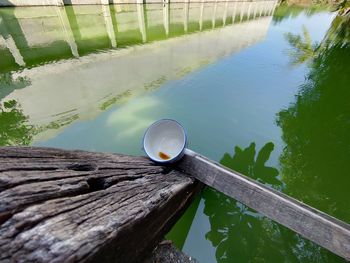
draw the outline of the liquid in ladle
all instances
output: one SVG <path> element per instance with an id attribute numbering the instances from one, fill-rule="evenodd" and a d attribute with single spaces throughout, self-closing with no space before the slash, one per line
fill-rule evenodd
<path id="1" fill-rule="evenodd" d="M 159 157 L 164 160 L 166 160 L 171 159 L 169 158 L 171 157 L 166 154 L 160 151 L 159 153 Z"/>

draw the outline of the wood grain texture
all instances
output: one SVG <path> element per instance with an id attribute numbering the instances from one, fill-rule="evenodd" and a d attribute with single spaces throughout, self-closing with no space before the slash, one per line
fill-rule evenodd
<path id="1" fill-rule="evenodd" d="M 200 181 L 252 208 L 279 223 L 289 228 L 321 246 L 350 261 L 350 225 L 311 207 L 284 194 L 251 179 L 243 175 L 226 168 L 190 150 L 186 150 L 185 156 L 177 166 L 182 171 L 193 176 Z"/>
<path id="2" fill-rule="evenodd" d="M 184 253 L 180 251 L 173 245 L 171 241 L 167 240 L 163 240 L 165 241 L 160 242 L 156 248 L 153 252 L 151 257 L 147 259 L 142 263 L 200 263 L 194 258 L 190 257 Z"/>
<path id="3" fill-rule="evenodd" d="M 146 158 L 112 154 L 29 147 L 2 147 L 0 153 L 0 262 L 140 262 L 160 241 L 182 213 L 200 187 L 199 183 L 180 172 L 161 166 L 157 166 Z"/>

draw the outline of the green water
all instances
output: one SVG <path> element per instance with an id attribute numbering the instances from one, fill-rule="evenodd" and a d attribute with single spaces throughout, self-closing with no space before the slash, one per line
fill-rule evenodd
<path id="1" fill-rule="evenodd" d="M 0 8 L 0 145 L 33 145 L 142 155 L 141 140 L 144 131 L 149 124 L 160 118 L 173 118 L 182 123 L 187 130 L 190 148 L 229 167 L 271 186 L 346 222 L 350 222 L 349 188 L 350 184 L 350 54 L 349 15 L 342 15 L 325 6 L 294 7 L 283 5 L 275 7 L 275 2 L 221 3 L 180 3 L 168 5 L 135 5 L 16 8 Z M 239 203 L 207 187 L 168 235 L 178 247 L 201 262 L 343 262 L 340 258 Z"/>

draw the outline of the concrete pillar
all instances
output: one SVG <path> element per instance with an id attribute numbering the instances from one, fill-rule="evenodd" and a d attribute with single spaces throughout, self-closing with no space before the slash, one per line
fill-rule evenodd
<path id="1" fill-rule="evenodd" d="M 232 18 L 232 24 L 234 24 L 236 16 L 237 8 L 237 1 L 234 1 L 233 5 Z"/>
<path id="2" fill-rule="evenodd" d="M 274 10 L 274 1 L 271 1 L 270 10 L 269 11 L 269 15 L 273 14 L 272 13 L 273 8 Z"/>
<path id="3" fill-rule="evenodd" d="M 270 15 L 272 7 L 272 1 L 269 1 L 267 7 L 267 11 L 266 15 Z"/>
<path id="4" fill-rule="evenodd" d="M 250 2 L 248 7 L 247 16 L 248 21 L 249 20 L 251 15 L 251 12 L 252 2 Z"/>
<path id="5" fill-rule="evenodd" d="M 104 5 L 109 5 L 109 0 L 101 0 L 101 4 Z"/>
<path id="6" fill-rule="evenodd" d="M 117 47 L 116 38 L 114 31 L 113 23 L 112 21 L 110 9 L 109 5 L 102 5 L 102 10 L 107 33 L 109 37 L 111 44 L 112 47 L 115 48 Z"/>
<path id="7" fill-rule="evenodd" d="M 78 49 L 76 44 L 72 30 L 67 16 L 65 7 L 56 7 L 56 12 L 61 24 L 61 27 L 66 41 L 70 47 L 72 54 L 75 57 L 79 57 Z"/>
<path id="8" fill-rule="evenodd" d="M 188 28 L 189 12 L 189 1 L 187 0 L 184 3 L 184 32 L 186 33 L 188 32 Z"/>
<path id="9" fill-rule="evenodd" d="M 253 17 L 255 20 L 257 12 L 258 2 L 257 1 L 253 2 L 254 4 L 254 10 Z"/>
<path id="10" fill-rule="evenodd" d="M 276 7 L 278 2 L 276 0 L 273 4 L 273 6 L 271 10 L 270 16 L 272 16 Z"/>
<path id="11" fill-rule="evenodd" d="M 199 28 L 201 32 L 203 28 L 203 20 L 204 4 L 204 0 L 201 1 L 200 11 L 199 24 Z"/>
<path id="12" fill-rule="evenodd" d="M 169 34 L 169 4 L 165 3 L 164 5 L 163 3 L 163 19 L 164 29 L 167 37 Z"/>
<path id="13" fill-rule="evenodd" d="M 260 0 L 259 5 L 259 17 L 261 17 L 263 9 L 263 5 L 261 4 L 263 4 Z"/>
<path id="14" fill-rule="evenodd" d="M 142 36 L 142 40 L 144 44 L 147 40 L 146 30 L 145 23 L 144 9 L 144 5 L 142 4 L 137 4 L 137 12 L 138 16 L 139 28 Z"/>
<path id="15" fill-rule="evenodd" d="M 241 8 L 240 13 L 240 21 L 244 20 L 243 19 L 245 6 L 245 1 L 243 1 L 240 7 Z"/>
<path id="16" fill-rule="evenodd" d="M 215 28 L 216 17 L 217 7 L 217 0 L 216 0 L 214 4 L 213 14 L 212 19 L 212 28 Z"/>
<path id="17" fill-rule="evenodd" d="M 225 5 L 225 7 L 223 15 L 223 26 L 227 25 L 226 24 L 227 15 L 228 5 L 229 1 L 228 3 L 229 0 L 226 0 Z"/>
<path id="18" fill-rule="evenodd" d="M 23 57 L 20 52 L 20 51 L 16 45 L 16 44 L 13 38 L 9 33 L 5 24 L 5 23 L 4 19 L 0 16 L 0 43 L 1 41 L 5 47 L 9 50 L 13 57 L 17 65 L 18 64 L 20 66 L 25 66 L 25 63 Z"/>
<path id="19" fill-rule="evenodd" d="M 13 57 L 17 65 L 18 64 L 20 66 L 25 66 L 25 63 L 23 57 L 20 53 L 20 52 L 15 43 L 12 37 L 13 36 L 8 35 L 5 39 L 4 37 L 0 35 L 0 42 L 4 43 L 4 44 L 9 50 Z"/>

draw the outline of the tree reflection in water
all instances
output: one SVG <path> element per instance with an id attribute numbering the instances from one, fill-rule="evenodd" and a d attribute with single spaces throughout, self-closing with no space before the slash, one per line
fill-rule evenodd
<path id="1" fill-rule="evenodd" d="M 303 35 L 297 35 L 290 33 L 285 34 L 285 37 L 289 43 L 292 48 L 288 51 L 288 53 L 291 59 L 291 64 L 293 65 L 297 65 L 301 64 L 305 62 L 310 62 L 310 60 L 314 57 L 317 52 L 319 47 L 319 43 L 313 43 L 309 32 L 305 26 L 303 26 Z"/>
<path id="2" fill-rule="evenodd" d="M 206 237 L 216 249 L 216 256 L 217 262 L 313 262 L 339 260 L 339 258 L 323 249 L 311 242 L 304 239 L 297 234 L 267 218 L 237 201 L 226 196 L 225 195 L 210 188 L 206 188 L 203 192 L 203 196 L 205 203 L 204 212 L 209 218 L 211 229 L 206 235 Z M 239 172 L 279 190 L 283 189 L 284 185 L 280 178 L 277 168 L 267 166 L 266 164 L 274 148 L 274 144 L 270 141 L 262 147 L 256 157 L 256 147 L 255 143 L 251 143 L 247 148 L 242 149 L 236 145 L 233 157 L 229 153 L 225 153 L 220 162 L 225 166 Z"/>
<path id="3" fill-rule="evenodd" d="M 33 126 L 32 126 L 27 123 L 28 117 L 24 115 L 22 110 L 19 104 L 14 100 L 10 100 L 0 104 L 0 146 L 19 145 L 29 145 L 31 141 L 33 136 L 34 130 Z"/>
<path id="4" fill-rule="evenodd" d="M 29 78 L 25 77 L 19 77 L 15 78 L 13 77 L 13 73 L 9 72 L 7 73 L 0 73 L 0 99 L 5 97 L 9 94 L 13 92 L 14 90 L 19 89 L 25 88 L 26 86 L 30 85 L 31 82 Z"/>
<path id="5" fill-rule="evenodd" d="M 282 129 L 282 138 L 286 145 L 280 159 L 282 177 L 287 186 L 286 193 L 342 220 L 350 222 L 349 198 L 348 197 L 350 182 L 349 174 L 350 170 L 350 87 L 349 83 L 350 69 L 349 65 L 350 57 L 350 4 L 344 2 L 321 43 L 317 47 L 316 51 L 310 58 L 310 70 L 305 82 L 300 88 L 294 102 L 287 109 L 281 110 L 278 114 L 277 123 Z M 287 38 L 292 47 L 297 48 L 301 46 L 292 42 Z M 290 59 L 295 60 L 295 56 Z M 302 38 L 294 36 L 298 39 Z"/>
<path id="6" fill-rule="evenodd" d="M 267 183 L 273 187 L 278 188 L 282 187 L 282 182 L 278 178 L 279 173 L 277 169 L 272 167 L 269 167 L 265 165 L 269 158 L 274 148 L 274 143 L 270 142 L 264 145 L 259 152 L 255 160 L 256 151 L 255 148 L 256 147 L 255 143 L 251 143 L 247 148 L 243 150 L 237 146 L 235 148 L 235 153 L 233 157 L 232 157 L 226 152 L 220 162 L 223 165 L 234 170 L 238 171 L 243 174 L 248 175 L 252 178 L 257 180 L 263 183 Z"/>
<path id="7" fill-rule="evenodd" d="M 303 36 L 287 34 L 286 39 L 292 47 L 291 60 L 293 64 L 308 62 L 310 70 L 305 83 L 301 86 L 295 102 L 288 108 L 279 112 L 277 116 L 277 124 L 282 128 L 282 137 L 286 146 L 280 158 L 281 176 L 275 168 L 265 166 L 273 149 L 273 143 L 268 143 L 259 151 L 257 158 L 254 142 L 244 149 L 236 147 L 233 157 L 226 153 L 221 160 L 222 164 L 266 184 L 283 191 L 315 207 L 346 221 L 350 219 L 348 200 L 347 196 L 350 183 L 348 173 L 350 169 L 350 135 L 350 94 L 349 83 L 350 69 L 348 64 L 350 60 L 350 8 L 347 4 L 339 11 L 325 37 L 319 45 L 312 44 L 308 32 L 304 30 Z M 342 262 L 342 259 L 276 223 L 238 202 L 210 188 L 206 188 L 203 195 L 205 202 L 204 212 L 209 218 L 211 229 L 206 235 L 216 249 L 216 258 L 218 262 Z"/>

